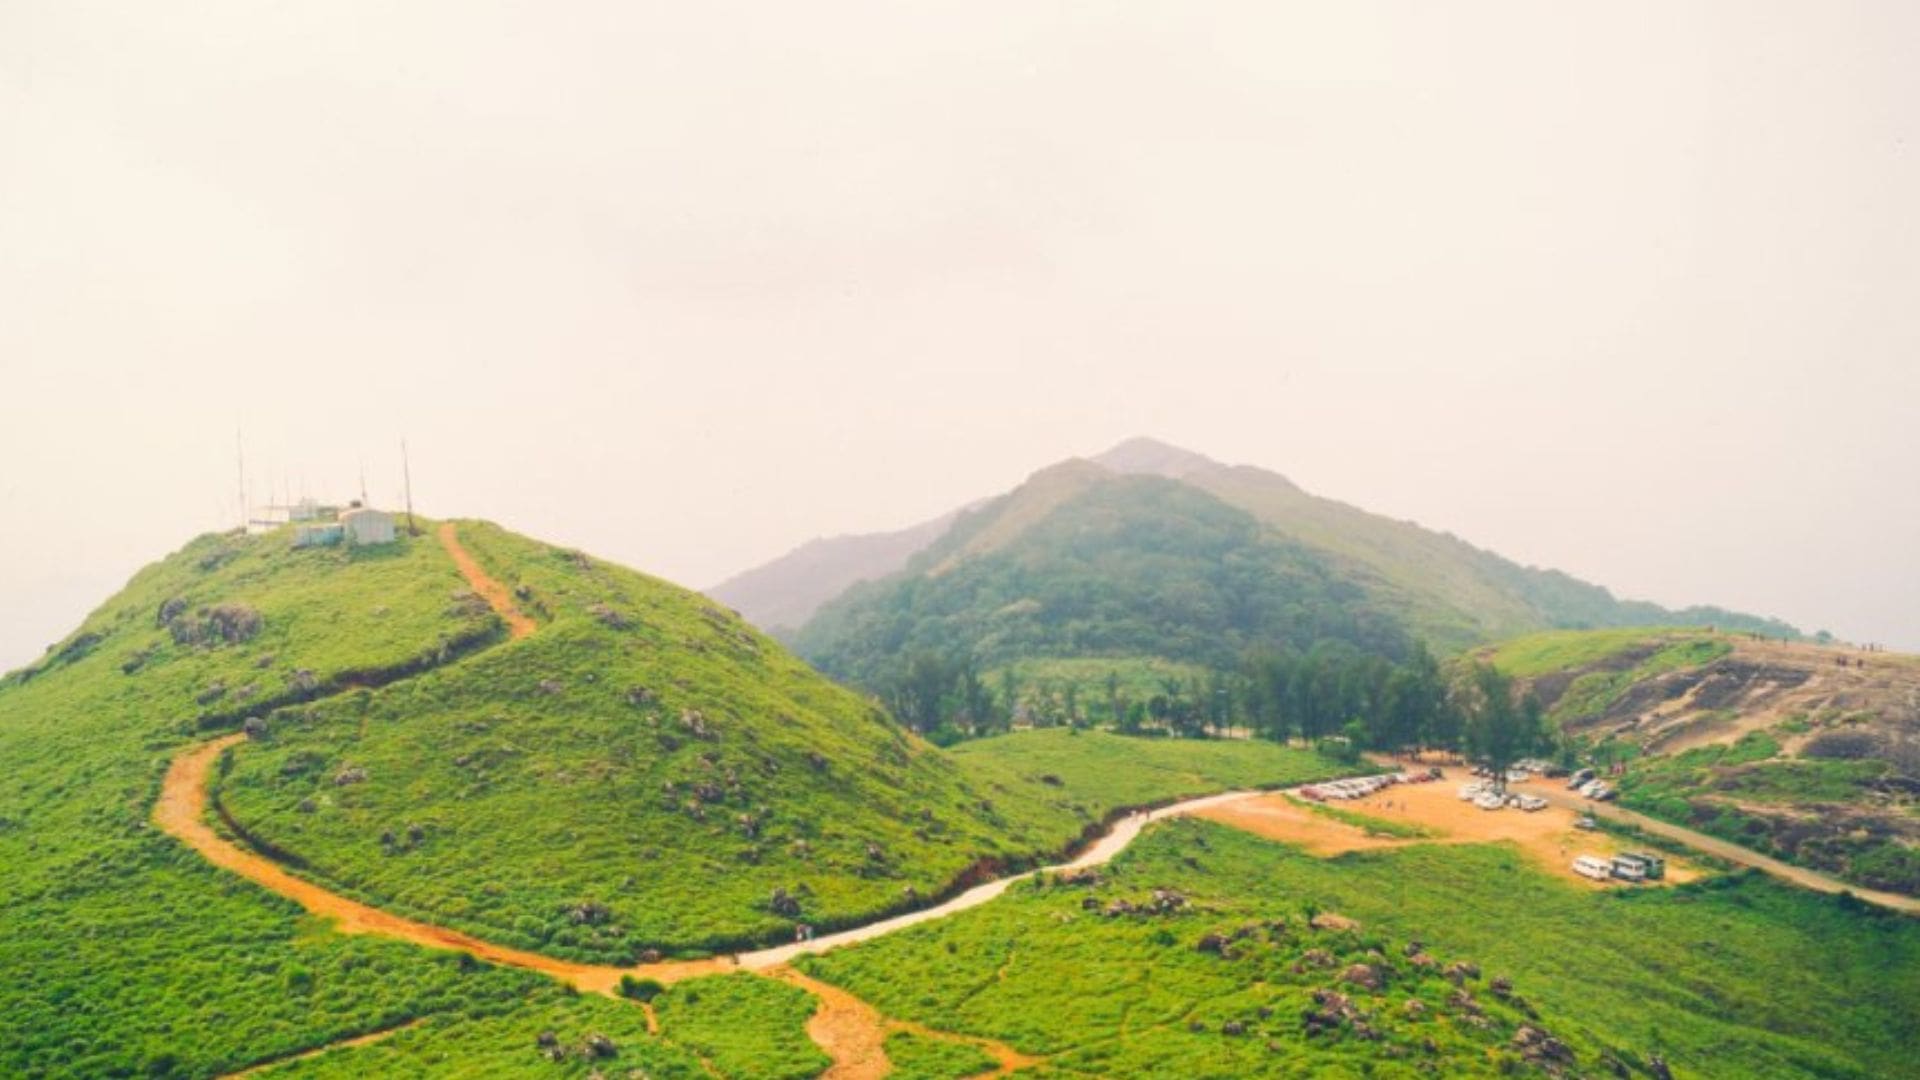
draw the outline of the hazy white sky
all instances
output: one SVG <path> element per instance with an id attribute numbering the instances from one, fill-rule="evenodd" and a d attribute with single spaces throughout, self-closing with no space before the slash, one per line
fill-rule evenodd
<path id="1" fill-rule="evenodd" d="M 0 668 L 31 660 L 143 564 L 234 518 L 234 430 L 245 428 L 253 482 L 347 496 L 363 459 L 376 502 L 395 497 L 404 434 L 424 512 L 484 516 L 700 587 L 819 534 L 899 526 L 1011 485 L 1038 466 L 1142 433 L 1284 472 L 1312 490 L 1454 532 L 1523 561 L 1560 567 L 1637 598 L 1732 605 L 1920 649 L 1920 5 L 1909 3 L 1121 3 L 195 3 L 0 2 Z"/>

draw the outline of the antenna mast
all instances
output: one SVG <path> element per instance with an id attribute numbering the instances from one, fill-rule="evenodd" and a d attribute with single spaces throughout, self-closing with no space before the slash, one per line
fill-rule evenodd
<path id="1" fill-rule="evenodd" d="M 403 437 L 401 444 L 403 463 L 403 472 L 404 494 L 408 524 L 409 535 L 417 536 L 419 533 L 414 518 L 411 499 L 410 470 L 406 442 Z"/>
<path id="2" fill-rule="evenodd" d="M 236 425 L 236 447 L 237 489 L 239 500 L 239 513 L 241 524 L 241 533 L 245 535 L 248 525 L 248 511 L 245 486 L 244 453 L 241 429 Z"/>

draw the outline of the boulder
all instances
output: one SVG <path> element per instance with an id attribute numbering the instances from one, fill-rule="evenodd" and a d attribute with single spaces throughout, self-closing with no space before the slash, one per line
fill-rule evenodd
<path id="1" fill-rule="evenodd" d="M 1386 980 L 1383 969 L 1373 964 L 1354 964 L 1347 967 L 1340 977 L 1344 982 L 1376 992 L 1384 988 Z"/>

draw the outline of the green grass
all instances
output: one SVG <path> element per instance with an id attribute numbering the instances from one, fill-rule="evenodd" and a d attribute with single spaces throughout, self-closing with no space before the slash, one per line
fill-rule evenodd
<path id="1" fill-rule="evenodd" d="M 496 575 L 526 590 L 545 621 L 538 635 L 370 695 L 351 695 L 274 720 L 270 739 L 242 746 L 218 796 L 254 836 L 305 861 L 306 873 L 366 902 L 553 955 L 629 963 L 646 952 L 717 951 L 789 938 L 794 917 L 771 909 L 775 889 L 799 899 L 800 917 L 824 930 L 869 920 L 939 893 L 981 860 L 1013 867 L 1056 853 L 1113 807 L 1314 773 L 1317 759 L 1265 744 L 1170 744 L 1093 735 L 1075 744 L 1039 732 L 949 757 L 899 729 L 867 701 L 828 683 L 727 613 L 656 580 L 472 524 L 462 538 Z M 333 779 L 348 766 L 367 770 L 367 782 L 338 786 Z M 589 614 L 591 609 L 619 612 L 619 628 Z M 1070 778 L 1060 789 L 1042 780 L 1046 773 Z"/>
<path id="2" fill-rule="evenodd" d="M 819 1075 L 831 1062 L 807 1037 L 804 1026 L 816 1007 L 813 997 L 801 989 L 758 975 L 740 973 L 689 980 L 675 985 L 655 1001 L 664 1037 L 700 1056 L 725 1077 L 753 1077 L 757 1080 L 802 1080 Z"/>
<path id="3" fill-rule="evenodd" d="M 42 664 L 0 682 L 0 868 L 0 970 L 22 975 L 0 981 L 0 1074 L 18 1076 L 206 1075 L 433 1013 L 507 1010 L 540 985 L 538 980 L 375 939 L 338 936 L 311 922 L 295 906 L 213 868 L 147 823 L 166 762 L 205 716 L 285 694 L 300 670 L 323 683 L 341 673 L 401 667 L 437 657 L 443 643 L 497 630 L 491 615 L 451 600 L 461 580 L 435 544 L 409 541 L 379 553 L 289 552 L 284 537 L 209 537 L 139 574 Z M 215 602 L 243 603 L 260 613 L 264 625 L 250 641 L 216 645 L 179 645 L 158 618 L 163 602 L 183 597 L 186 617 Z M 201 704 L 217 683 L 227 689 Z"/>
<path id="4" fill-rule="evenodd" d="M 991 1071 L 997 1063 L 990 1055 L 977 1047 L 967 1043 L 931 1038 L 904 1031 L 897 1031 L 888 1035 L 883 1048 L 893 1067 L 888 1080 L 965 1080 Z"/>
<path id="5" fill-rule="evenodd" d="M 1043 729 L 968 741 L 949 750 L 950 757 L 978 784 L 985 784 L 993 795 L 1044 792 L 1052 807 L 1081 821 L 1097 821 L 1116 808 L 1162 804 L 1182 797 L 1234 789 L 1275 788 L 1346 774 L 1351 769 L 1311 751 L 1282 746 L 1265 740 L 1189 740 L 1122 736 L 1108 732 Z"/>
<path id="6" fill-rule="evenodd" d="M 1369 836 L 1409 839 L 1426 839 L 1437 835 L 1434 830 L 1411 822 L 1394 821 L 1323 803 L 1288 796 L 1288 801 L 1318 815 L 1362 829 Z"/>
<path id="7" fill-rule="evenodd" d="M 1910 1034 L 1920 1022 L 1920 923 L 1742 875 L 1686 887 L 1600 893 L 1545 875 L 1510 847 L 1488 845 L 1424 845 L 1321 859 L 1211 823 L 1181 820 L 1159 824 L 1125 853 L 1094 888 L 1040 882 L 957 917 L 803 962 L 818 977 L 846 986 L 889 1013 L 1007 1042 L 1026 1052 L 1056 1055 L 1050 1063 L 1062 1075 L 1292 1076 L 1299 1073 L 1413 1075 L 1420 1038 L 1435 1039 L 1444 1076 L 1501 1071 L 1516 1016 L 1479 981 L 1468 985 L 1490 1011 L 1490 1029 L 1406 1016 L 1402 1003 L 1409 996 L 1444 1010 L 1448 985 L 1423 978 L 1404 961 L 1405 945 L 1416 938 L 1440 961 L 1471 960 L 1489 977 L 1505 974 L 1545 1028 L 1574 1047 L 1584 1073 L 1602 1075 L 1605 1055 L 1636 1066 L 1660 1053 L 1679 1075 L 1708 1077 L 1911 1076 Z M 1383 1031 L 1381 1040 L 1306 1035 L 1301 1022 L 1302 1003 L 1330 969 L 1296 968 L 1311 947 L 1327 949 L 1342 966 L 1377 948 L 1393 971 L 1384 995 L 1355 994 Z M 1105 918 L 1096 910 L 1117 899 L 1144 900 L 1156 888 L 1175 888 L 1189 899 L 1180 915 Z M 1310 911 L 1337 911 L 1362 923 L 1357 933 L 1312 932 L 1301 927 Z M 1245 927 L 1255 931 L 1225 957 L 1196 948 L 1204 934 Z M 1231 1039 L 1220 1032 L 1229 1018 L 1248 1023 L 1258 1036 Z"/>

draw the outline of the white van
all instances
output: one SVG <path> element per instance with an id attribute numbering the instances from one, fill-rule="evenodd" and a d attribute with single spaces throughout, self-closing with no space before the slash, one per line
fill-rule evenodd
<path id="1" fill-rule="evenodd" d="M 1598 856 L 1582 854 L 1573 860 L 1572 867 L 1576 873 L 1594 880 L 1603 881 L 1611 879 L 1613 875 L 1613 864 L 1607 859 Z"/>

